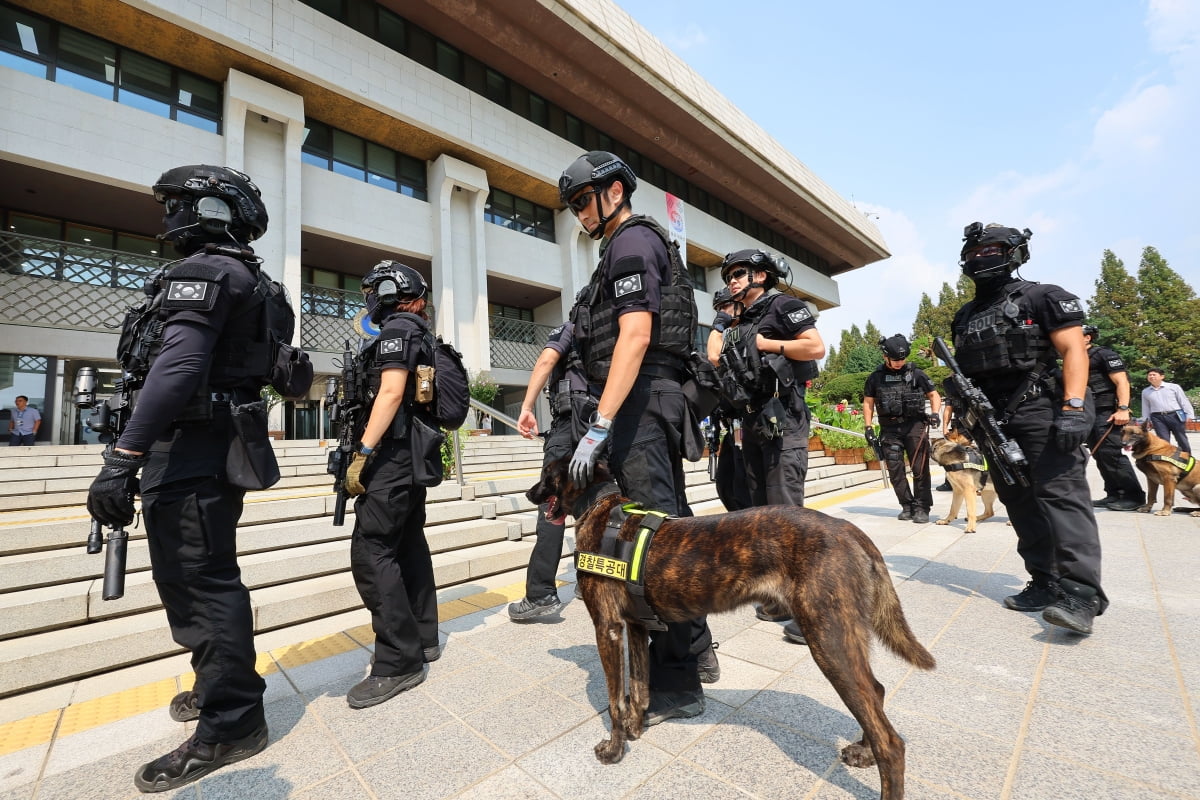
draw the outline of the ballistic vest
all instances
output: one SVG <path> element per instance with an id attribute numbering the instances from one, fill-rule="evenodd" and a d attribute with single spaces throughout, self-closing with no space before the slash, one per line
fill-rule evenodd
<path id="1" fill-rule="evenodd" d="M 974 301 L 961 311 L 954 330 L 955 357 L 964 374 L 971 378 L 1008 377 L 1034 371 L 1053 348 L 1047 333 L 1034 317 L 1034 307 L 1025 293 L 1036 283 L 1022 281 L 1008 289 L 986 305 Z"/>
<path id="2" fill-rule="evenodd" d="M 794 361 L 776 353 L 763 354 L 757 349 L 756 338 L 768 313 L 776 303 L 787 296 L 772 287 L 744 311 L 737 325 L 726 331 L 722 345 L 722 352 L 717 369 L 723 398 L 740 411 L 752 412 L 761 408 L 772 395 L 779 393 L 793 413 L 799 413 L 804 403 L 806 382 L 819 374 L 815 361 Z"/>
<path id="3" fill-rule="evenodd" d="M 882 418 L 900 418 L 905 420 L 924 419 L 926 396 L 916 384 L 916 378 L 913 365 L 907 363 L 898 371 L 892 371 L 883 366 L 878 368 L 879 379 L 876 400 L 876 413 Z"/>
<path id="4" fill-rule="evenodd" d="M 1097 345 L 1089 348 L 1088 355 L 1089 359 L 1088 386 L 1092 393 L 1097 409 L 1114 409 L 1116 405 L 1116 387 L 1109 375 L 1110 359 L 1115 359 L 1120 362 L 1120 356 L 1111 350 Z"/>

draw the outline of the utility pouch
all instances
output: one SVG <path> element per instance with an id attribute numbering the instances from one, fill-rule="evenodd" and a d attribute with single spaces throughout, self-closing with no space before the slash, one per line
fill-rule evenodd
<path id="1" fill-rule="evenodd" d="M 778 396 L 772 396 L 764 405 L 753 425 L 753 432 L 763 440 L 772 440 L 782 436 L 786 410 Z"/>
<path id="2" fill-rule="evenodd" d="M 412 457 L 413 483 L 418 486 L 431 487 L 439 485 L 443 479 L 443 470 L 441 448 L 446 436 L 440 429 L 432 427 L 415 415 L 410 418 L 409 437 Z"/>
<path id="3" fill-rule="evenodd" d="M 268 434 L 267 408 L 264 401 L 231 406 L 231 419 L 234 435 L 231 441 L 226 462 L 226 480 L 232 485 L 245 490 L 260 490 L 268 488 L 278 482 L 281 476 L 276 458 Z"/>
<path id="4" fill-rule="evenodd" d="M 434 384 L 435 368 L 431 365 L 418 365 L 416 368 L 416 375 L 417 379 L 414 398 L 415 402 L 421 404 L 428 404 L 434 401 Z"/>

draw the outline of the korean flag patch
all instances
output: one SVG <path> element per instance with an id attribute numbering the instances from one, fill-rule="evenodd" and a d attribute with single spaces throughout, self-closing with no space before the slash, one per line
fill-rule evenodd
<path id="1" fill-rule="evenodd" d="M 622 277 L 614 281 L 613 290 L 615 299 L 619 299 L 625 296 L 643 291 L 643 282 L 641 273 L 637 273 Z"/>
<path id="2" fill-rule="evenodd" d="M 177 280 L 168 282 L 167 299 L 179 303 L 204 303 L 207 295 L 208 283 L 204 281 L 190 281 Z"/>
<path id="3" fill-rule="evenodd" d="M 394 339 L 381 340 L 379 343 L 379 355 L 395 355 L 402 356 L 404 349 L 404 340 L 399 337 Z"/>
<path id="4" fill-rule="evenodd" d="M 1082 310 L 1078 299 L 1073 299 L 1069 300 L 1060 300 L 1059 303 L 1061 310 L 1065 313 L 1081 313 Z"/>
<path id="5" fill-rule="evenodd" d="M 1107 360 L 1108 366 L 1114 369 L 1124 369 L 1125 367 L 1123 360 L 1119 358 L 1109 359 Z"/>
<path id="6" fill-rule="evenodd" d="M 798 308 L 788 313 L 788 319 L 794 326 L 798 326 L 812 319 L 812 314 L 806 306 L 802 308 Z"/>

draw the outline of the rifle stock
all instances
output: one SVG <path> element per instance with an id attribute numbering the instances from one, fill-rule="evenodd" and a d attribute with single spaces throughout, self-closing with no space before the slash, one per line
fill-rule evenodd
<path id="1" fill-rule="evenodd" d="M 963 374 L 957 362 L 942 339 L 938 336 L 933 342 L 934 354 L 952 370 L 952 375 L 945 380 L 944 387 L 958 417 L 988 461 L 1006 484 L 1027 487 L 1031 485 L 1028 470 L 1028 462 L 1018 443 L 1007 438 L 995 416 L 995 408 L 985 394 Z"/>

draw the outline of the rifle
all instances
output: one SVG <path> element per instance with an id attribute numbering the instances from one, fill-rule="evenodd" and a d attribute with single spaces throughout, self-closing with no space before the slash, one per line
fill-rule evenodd
<path id="1" fill-rule="evenodd" d="M 720 437 L 721 418 L 714 413 L 710 417 L 710 423 L 705 433 L 707 441 L 709 454 L 708 465 L 708 472 L 710 480 L 715 482 L 717 476 L 718 454 L 720 446 L 721 436 Z"/>
<path id="2" fill-rule="evenodd" d="M 354 441 L 362 409 L 363 400 L 358 381 L 356 356 L 351 347 L 350 341 L 346 340 L 341 364 L 342 374 L 341 379 L 331 376 L 326 381 L 326 404 L 329 409 L 330 417 L 338 426 L 339 444 L 328 453 L 327 473 L 334 476 L 334 489 L 336 497 L 333 519 L 333 526 L 344 526 L 345 509 L 349 496 L 345 485 L 347 473 L 354 449 Z M 341 391 L 340 401 L 338 395 L 339 383 Z"/>
<path id="3" fill-rule="evenodd" d="M 76 407 L 82 410 L 91 409 L 92 413 L 86 421 L 84 426 L 100 435 L 100 440 L 106 444 L 104 455 L 110 455 L 132 412 L 130 393 L 136 386 L 132 378 L 127 375 L 116 382 L 115 391 L 110 399 L 97 405 L 95 394 L 97 375 L 95 367 L 80 367 L 74 389 Z M 85 551 L 92 555 L 106 552 L 101 597 L 106 601 L 122 598 L 124 592 L 128 538 L 128 534 L 123 526 L 112 526 L 106 541 L 101 522 L 92 517 Z"/>
<path id="4" fill-rule="evenodd" d="M 1030 486 L 1029 466 L 1025 456 L 1018 443 L 1007 438 L 1001 429 L 995 415 L 995 409 L 990 400 L 965 376 L 943 340 L 938 336 L 933 343 L 934 353 L 951 369 L 952 373 L 944 382 L 943 386 L 963 427 L 968 431 L 988 460 L 989 465 L 995 469 L 1007 485 Z"/>
<path id="5" fill-rule="evenodd" d="M 873 425 L 866 428 L 864 434 L 868 445 L 876 456 L 876 460 L 880 463 L 881 478 L 884 487 L 888 486 L 889 480 L 889 474 L 887 469 L 883 446 L 876 433 Z"/>

